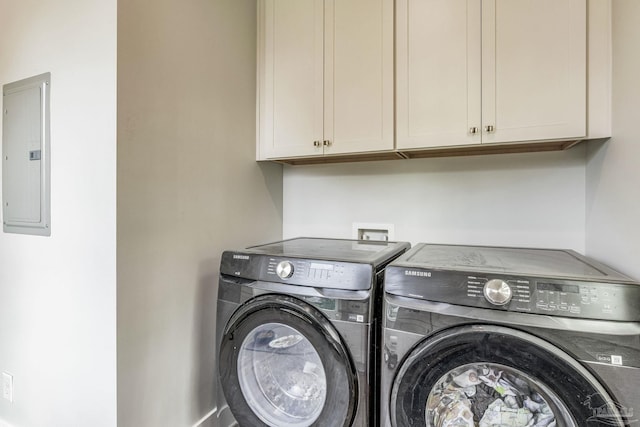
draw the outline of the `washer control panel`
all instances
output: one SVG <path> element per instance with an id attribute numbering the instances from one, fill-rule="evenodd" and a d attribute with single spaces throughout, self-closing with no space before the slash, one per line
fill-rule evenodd
<path id="1" fill-rule="evenodd" d="M 564 279 L 490 274 L 473 274 L 455 271 L 426 270 L 391 267 L 386 270 L 385 291 L 390 294 L 466 306 L 569 317 L 609 320 L 632 321 L 640 321 L 640 286 L 632 284 L 592 282 Z"/>
<path id="2" fill-rule="evenodd" d="M 466 285 L 468 297 L 476 298 L 480 296 L 479 289 L 482 285 L 482 294 L 489 303 L 494 306 L 505 306 L 511 310 L 574 317 L 604 318 L 609 319 L 625 305 L 620 299 L 624 285 L 593 283 L 567 283 L 561 280 L 513 278 L 500 279 L 487 277 L 468 276 Z"/>

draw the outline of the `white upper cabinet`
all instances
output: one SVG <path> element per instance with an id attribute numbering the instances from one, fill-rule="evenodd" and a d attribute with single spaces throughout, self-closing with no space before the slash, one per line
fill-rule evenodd
<path id="1" fill-rule="evenodd" d="M 586 0 L 397 0 L 397 149 L 408 149 L 488 143 L 584 138 L 586 134 L 587 49 Z"/>
<path id="2" fill-rule="evenodd" d="M 258 125 L 258 159 L 271 159 L 332 154 L 357 153 L 393 149 L 393 0 L 351 0 L 347 1 L 319 0 L 261 0 L 259 4 Z"/>
<path id="3" fill-rule="evenodd" d="M 322 149 L 318 147 L 318 141 L 323 141 L 323 121 L 324 7 L 322 0 L 268 0 L 260 2 L 258 29 L 259 33 L 258 94 L 259 155 L 263 158 L 311 155 Z"/>
<path id="4" fill-rule="evenodd" d="M 397 86 L 397 136 L 398 148 L 445 146 L 480 143 L 481 111 L 481 4 L 479 0 L 397 0 L 396 58 Z"/>
<path id="5" fill-rule="evenodd" d="M 581 138 L 586 136 L 586 39 L 586 0 L 483 0 L 482 77 L 482 101 L 483 127 L 493 126 L 493 131 L 484 133 L 482 142 L 499 142 L 552 139 Z"/>

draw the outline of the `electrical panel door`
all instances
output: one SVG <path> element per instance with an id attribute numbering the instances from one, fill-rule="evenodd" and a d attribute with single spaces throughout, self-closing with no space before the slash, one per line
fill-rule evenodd
<path id="1" fill-rule="evenodd" d="M 40 75 L 9 84 L 3 85 L 2 182 L 3 229 L 5 232 L 49 236 L 51 232 L 50 219 L 49 116 L 50 73 Z"/>

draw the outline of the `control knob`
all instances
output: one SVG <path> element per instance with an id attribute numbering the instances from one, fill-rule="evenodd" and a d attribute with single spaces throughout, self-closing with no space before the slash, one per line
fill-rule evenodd
<path id="1" fill-rule="evenodd" d="M 276 273 L 281 279 L 285 279 L 289 278 L 293 275 L 294 271 L 294 267 L 292 263 L 288 261 L 281 261 L 276 267 Z"/>
<path id="2" fill-rule="evenodd" d="M 494 279 L 487 281 L 484 287 L 484 295 L 488 302 L 494 305 L 503 306 L 510 302 L 512 298 L 512 291 L 510 287 L 504 280 L 498 279 Z"/>

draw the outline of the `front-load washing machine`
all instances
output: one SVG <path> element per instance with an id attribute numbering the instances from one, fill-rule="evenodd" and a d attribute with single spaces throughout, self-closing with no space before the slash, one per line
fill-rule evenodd
<path id="1" fill-rule="evenodd" d="M 515 248 L 418 244 L 387 267 L 384 288 L 383 364 L 381 370 L 381 417 L 383 426 L 481 426 L 530 426 L 553 427 L 619 426 L 638 425 L 640 418 L 640 288 L 639 284 L 601 264 L 571 251 Z"/>
<path id="2" fill-rule="evenodd" d="M 377 388 L 380 353 L 380 332 L 381 288 L 385 265 L 410 248 L 408 243 L 305 238 L 297 238 L 237 251 L 224 251 L 221 261 L 217 310 L 217 334 L 219 382 L 217 414 L 220 425 L 291 427 L 322 426 L 377 426 Z"/>

